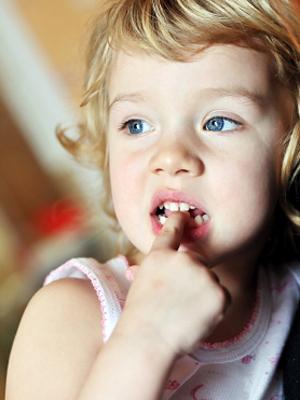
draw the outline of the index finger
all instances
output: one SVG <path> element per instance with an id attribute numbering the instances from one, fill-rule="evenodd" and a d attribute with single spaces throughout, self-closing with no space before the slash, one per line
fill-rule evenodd
<path id="1" fill-rule="evenodd" d="M 179 212 L 175 212 L 170 215 L 167 219 L 160 234 L 156 237 L 152 245 L 151 250 L 157 250 L 163 248 L 168 248 L 178 250 L 181 243 L 182 235 L 183 237 L 184 228 L 187 222 L 187 217 L 186 213 Z"/>

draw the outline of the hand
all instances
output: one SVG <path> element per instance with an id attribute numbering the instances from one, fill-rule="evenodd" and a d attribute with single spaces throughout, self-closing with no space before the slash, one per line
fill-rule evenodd
<path id="1" fill-rule="evenodd" d="M 180 246 L 184 228 L 189 222 L 189 217 L 182 213 L 174 213 L 168 219 L 160 235 L 154 240 L 151 250 L 138 269 L 128 295 L 119 327 L 138 340 L 138 335 L 147 335 L 151 340 L 160 341 L 176 356 L 181 354 L 190 352 L 197 346 L 198 342 L 210 334 L 223 318 L 229 303 L 229 293 L 221 284 L 215 273 L 202 264 L 197 253 L 189 252 L 178 252 Z"/>

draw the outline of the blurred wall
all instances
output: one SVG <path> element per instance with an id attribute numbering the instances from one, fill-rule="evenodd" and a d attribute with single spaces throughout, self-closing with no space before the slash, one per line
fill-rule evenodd
<path id="1" fill-rule="evenodd" d="M 96 205 L 101 186 L 97 171 L 84 170 L 61 148 L 54 134 L 55 128 L 60 123 L 68 125 L 75 124 L 80 117 L 79 108 L 84 66 L 84 51 L 91 21 L 103 1 L 89 0 L 0 0 L 0 216 L 0 400 L 3 399 L 5 369 L 10 348 L 20 317 L 31 295 L 39 287 L 46 272 L 63 259 L 78 254 L 93 256 L 99 251 L 100 257 L 106 258 L 107 242 L 100 243 L 94 231 L 86 226 L 84 207 Z M 26 231 L 26 219 L 39 224 L 40 236 L 35 236 L 25 245 L 19 242 L 30 236 L 30 231 Z M 56 217 L 55 224 L 49 225 L 49 214 L 53 220 L 53 209 Z M 71 197 L 71 203 L 64 201 L 65 197 Z"/>
<path id="2" fill-rule="evenodd" d="M 34 35 L 49 58 L 49 61 L 60 76 L 72 96 L 72 100 L 77 104 L 80 102 L 82 77 L 84 65 L 84 59 L 85 45 L 88 29 L 93 16 L 101 5 L 102 1 L 92 0 L 16 0 L 15 3 L 27 24 L 29 25 Z"/>
<path id="3" fill-rule="evenodd" d="M 83 78 L 84 60 L 84 49 L 89 28 L 89 22 L 95 13 L 95 9 L 101 8 L 101 2 L 63 0 L 59 1 L 46 0 L 36 1 L 24 1 L 0 0 L 0 92 L 29 140 L 36 151 L 41 163 L 45 163 L 48 168 L 54 168 L 56 159 L 65 164 L 67 160 L 63 151 L 59 146 L 53 134 L 56 126 L 60 123 L 70 125 L 76 121 L 79 113 L 80 96 Z"/>

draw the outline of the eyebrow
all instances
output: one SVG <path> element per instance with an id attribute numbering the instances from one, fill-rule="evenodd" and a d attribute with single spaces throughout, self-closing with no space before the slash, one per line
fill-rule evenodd
<path id="1" fill-rule="evenodd" d="M 109 111 L 113 106 L 113 105 L 119 102 L 125 102 L 127 101 L 132 102 L 145 101 L 146 97 L 142 93 L 136 92 L 132 92 L 134 93 L 121 94 L 117 95 L 114 99 L 109 105 Z"/>
<path id="2" fill-rule="evenodd" d="M 242 87 L 229 87 L 227 88 L 218 87 L 214 88 L 203 88 L 197 93 L 201 93 L 202 96 L 212 94 L 216 97 L 239 97 L 244 98 L 259 106 L 260 108 L 264 106 L 268 100 L 269 96 L 263 94 L 255 91 L 251 91 L 246 88 Z M 117 95 L 114 99 L 109 105 L 109 111 L 116 103 L 121 102 L 134 102 L 132 103 L 140 102 L 144 102 L 147 97 L 143 92 L 134 92 L 130 93 L 126 93 Z"/>
<path id="3" fill-rule="evenodd" d="M 213 93 L 221 97 L 239 97 L 244 98 L 259 106 L 260 107 L 264 106 L 269 99 L 270 96 L 268 94 L 264 94 L 257 91 L 253 91 L 246 89 L 248 88 L 240 87 L 231 87 L 227 88 L 212 88 L 204 89 L 209 92 Z"/>

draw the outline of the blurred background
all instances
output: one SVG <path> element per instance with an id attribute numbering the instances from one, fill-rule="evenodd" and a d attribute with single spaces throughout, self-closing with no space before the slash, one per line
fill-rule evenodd
<path id="1" fill-rule="evenodd" d="M 106 260 L 111 254 L 111 241 L 101 234 L 103 218 L 96 199 L 101 191 L 101 180 L 97 172 L 79 166 L 66 151 L 61 148 L 55 136 L 55 127 L 61 123 L 68 126 L 78 122 L 80 115 L 81 88 L 83 83 L 84 53 L 92 18 L 102 5 L 100 0 L 0 0 L 0 400 L 3 399 L 5 374 L 9 352 L 22 313 L 30 297 L 40 287 L 47 272 L 71 257 L 86 256 Z"/>

